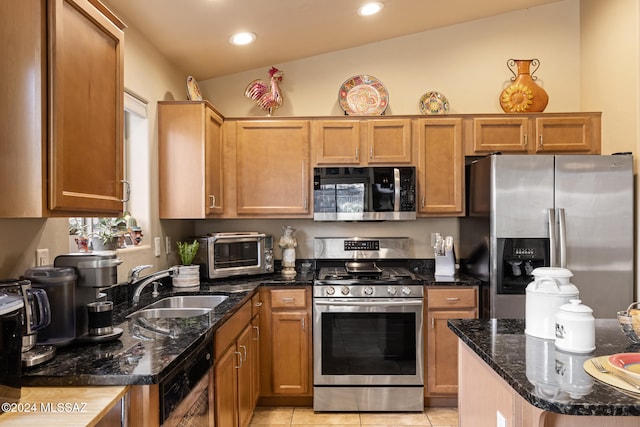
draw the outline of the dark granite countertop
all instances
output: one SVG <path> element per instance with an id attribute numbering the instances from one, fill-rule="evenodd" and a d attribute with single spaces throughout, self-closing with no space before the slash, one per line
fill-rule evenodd
<path id="1" fill-rule="evenodd" d="M 114 326 L 123 330 L 122 336 L 115 341 L 102 343 L 73 344 L 67 347 L 59 348 L 54 359 L 41 365 L 26 369 L 23 373 L 23 386 L 135 385 L 159 383 L 186 359 L 183 355 L 191 353 L 202 346 L 212 344 L 214 332 L 253 295 L 255 289 L 260 285 L 295 286 L 312 285 L 312 274 L 299 274 L 295 279 L 286 279 L 277 274 L 259 276 L 224 279 L 201 284 L 198 290 L 186 290 L 165 285 L 161 286 L 158 298 L 151 298 L 151 286 L 147 287 L 138 305 L 133 307 L 127 295 L 131 292 L 125 284 L 110 290 L 109 299 L 114 300 Z M 199 294 L 216 294 L 229 295 L 227 299 L 210 314 L 187 319 L 180 319 L 180 333 L 173 338 L 139 328 L 126 316 L 160 299 L 174 295 L 195 295 Z"/>
<path id="2" fill-rule="evenodd" d="M 555 349 L 553 340 L 540 339 L 524 334 L 525 320 L 489 319 L 472 319 L 470 320 L 449 320 L 448 324 L 450 329 L 518 393 L 527 401 L 536 407 L 556 413 L 571 415 L 594 415 L 635 416 L 640 415 L 640 396 L 632 396 L 593 379 L 583 370 L 583 362 L 592 357 L 625 352 L 640 352 L 640 345 L 632 343 L 620 330 L 616 319 L 596 319 L 596 349 L 592 354 L 582 355 L 562 352 Z"/>
<path id="3" fill-rule="evenodd" d="M 286 279 L 278 273 L 257 276 L 222 279 L 203 283 L 197 291 L 172 288 L 167 280 L 160 288 L 160 296 L 151 298 L 151 285 L 146 288 L 138 305 L 134 306 L 130 303 L 132 290 L 125 284 L 116 286 L 107 290 L 107 299 L 114 301 L 114 326 L 123 330 L 122 336 L 115 341 L 100 343 L 75 343 L 67 347 L 58 348 L 55 358 L 39 366 L 24 369 L 23 385 L 30 386 L 131 385 L 159 383 L 185 360 L 187 355 L 204 345 L 212 344 L 214 332 L 238 309 L 245 303 L 259 286 L 307 286 L 313 284 L 313 273 L 299 274 L 293 279 Z M 126 316 L 160 299 L 174 295 L 195 295 L 200 294 L 223 294 L 229 297 L 210 314 L 188 319 L 180 319 L 180 334 L 173 338 L 140 328 Z M 426 269 L 415 270 L 426 285 L 475 285 L 475 279 L 459 276 L 441 281 L 433 276 L 432 270 Z"/>

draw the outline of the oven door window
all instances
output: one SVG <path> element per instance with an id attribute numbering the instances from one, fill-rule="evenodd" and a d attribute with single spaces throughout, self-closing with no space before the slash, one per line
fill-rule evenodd
<path id="1" fill-rule="evenodd" d="M 260 261 L 259 256 L 259 241 L 242 241 L 240 242 L 216 242 L 214 246 L 214 269 L 224 269 L 240 267 L 245 267 L 258 266 Z"/>
<path id="2" fill-rule="evenodd" d="M 322 313 L 322 375 L 416 375 L 416 316 L 413 312 L 390 313 L 339 313 Z"/>

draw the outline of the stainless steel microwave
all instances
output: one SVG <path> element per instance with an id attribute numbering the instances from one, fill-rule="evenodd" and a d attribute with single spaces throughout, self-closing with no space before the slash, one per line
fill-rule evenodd
<path id="1" fill-rule="evenodd" d="M 327 167 L 325 168 L 314 168 L 314 220 L 321 221 L 373 221 L 396 220 L 416 220 L 416 167 L 365 167 L 361 168 L 345 167 Z"/>
<path id="2" fill-rule="evenodd" d="M 201 265 L 201 276 L 207 279 L 213 279 L 233 276 L 272 273 L 274 269 L 273 244 L 273 236 L 256 232 L 226 232 L 224 233 L 215 233 L 197 238 L 200 244 L 195 262 Z"/>

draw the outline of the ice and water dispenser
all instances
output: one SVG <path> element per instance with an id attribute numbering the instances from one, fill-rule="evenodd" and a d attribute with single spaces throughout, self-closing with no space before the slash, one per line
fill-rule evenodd
<path id="1" fill-rule="evenodd" d="M 550 246 L 548 238 L 498 238 L 497 241 L 497 294 L 525 294 L 525 290 L 527 286 L 533 279 L 532 272 L 535 268 L 549 266 L 550 259 L 549 254 L 549 250 Z"/>

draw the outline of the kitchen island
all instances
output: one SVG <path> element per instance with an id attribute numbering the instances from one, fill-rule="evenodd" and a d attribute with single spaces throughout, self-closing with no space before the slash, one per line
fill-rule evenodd
<path id="1" fill-rule="evenodd" d="M 640 394 L 633 395 L 594 380 L 583 370 L 583 363 L 591 357 L 626 352 L 640 352 L 640 345 L 633 345 L 620 330 L 616 319 L 596 320 L 596 351 L 587 355 L 572 354 L 556 351 L 552 340 L 537 339 L 524 334 L 525 321 L 508 319 L 449 320 L 449 328 L 459 337 L 459 418 L 461 427 L 504 426 L 508 427 L 623 426 L 640 426 Z"/>

